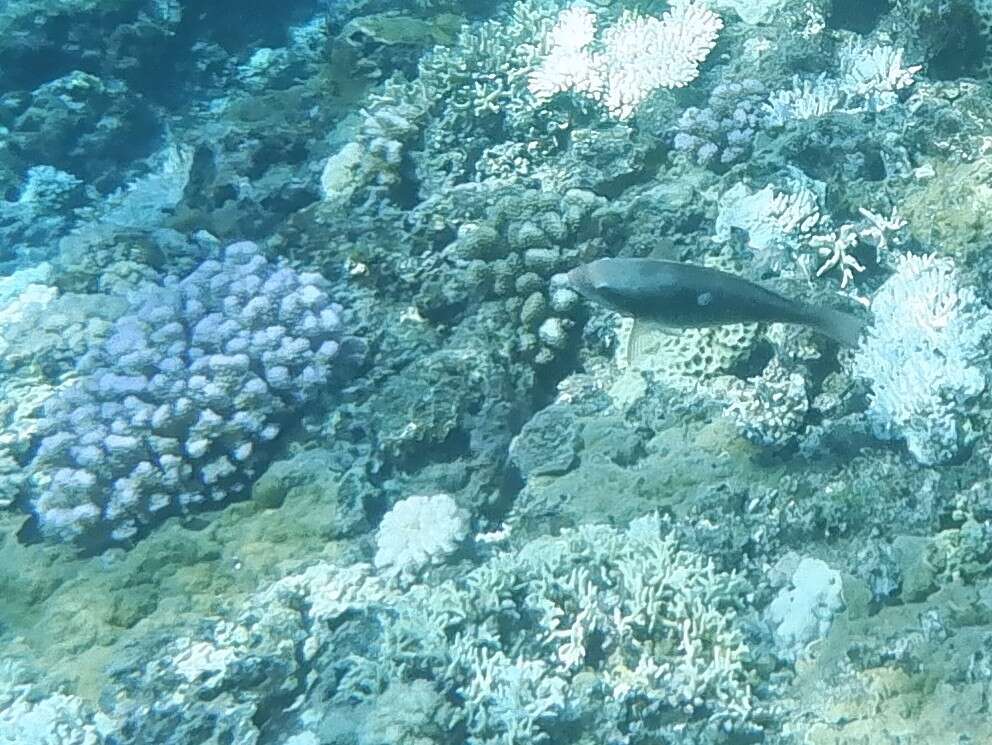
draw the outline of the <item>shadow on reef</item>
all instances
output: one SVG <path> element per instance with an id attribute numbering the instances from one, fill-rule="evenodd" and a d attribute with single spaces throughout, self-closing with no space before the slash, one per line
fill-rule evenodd
<path id="1" fill-rule="evenodd" d="M 876 28 L 879 22 L 891 9 L 892 0 L 861 0 L 857 2 L 833 2 L 826 16 L 827 26 L 832 29 L 847 30 L 866 35 Z"/>
<path id="2" fill-rule="evenodd" d="M 82 10 L 69 3 L 64 10 L 58 4 L 23 19 L 17 19 L 0 48 L 0 89 L 31 89 L 75 71 L 124 81 L 134 93 L 166 106 L 188 102 L 197 89 L 191 83 L 207 81 L 206 75 L 219 72 L 231 55 L 262 47 L 285 46 L 287 26 L 310 18 L 318 5 L 317 0 L 301 0 L 291 3 L 269 0 L 253 3 L 251 12 L 246 14 L 244 3 L 228 0 L 193 0 L 165 6 L 166 10 L 156 10 L 148 0 L 129 0 L 117 3 L 95 4 L 92 10 Z"/>
<path id="3" fill-rule="evenodd" d="M 927 66 L 928 75 L 937 80 L 954 80 L 964 77 L 983 77 L 989 74 L 989 23 L 976 12 L 972 3 L 958 0 L 927 5 L 919 20 L 920 33 L 933 49 L 932 56 Z"/>

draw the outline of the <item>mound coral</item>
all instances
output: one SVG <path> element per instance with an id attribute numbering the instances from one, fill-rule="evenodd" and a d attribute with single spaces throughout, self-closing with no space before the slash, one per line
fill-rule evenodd
<path id="1" fill-rule="evenodd" d="M 29 465 L 31 502 L 43 534 L 58 539 L 98 538 L 122 541 L 165 515 L 200 504 L 220 502 L 245 490 L 245 481 L 265 459 L 264 446 L 278 435 L 286 417 L 314 398 L 329 381 L 338 358 L 361 350 L 356 342 L 344 339 L 340 307 L 331 301 L 322 277 L 267 260 L 253 243 L 238 243 L 227 248 L 217 260 L 208 260 L 183 279 L 168 277 L 161 285 L 145 284 L 132 295 L 129 310 L 115 322 L 105 341 L 83 355 L 76 366 L 74 383 L 61 389 L 45 403 L 37 452 Z"/>

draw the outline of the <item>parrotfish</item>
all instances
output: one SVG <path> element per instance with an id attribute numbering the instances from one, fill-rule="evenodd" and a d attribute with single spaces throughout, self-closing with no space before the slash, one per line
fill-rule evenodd
<path id="1" fill-rule="evenodd" d="M 736 275 L 715 269 L 676 261 L 648 258 L 604 258 L 580 266 L 568 272 L 569 285 L 587 299 L 641 322 L 673 329 L 697 328 L 739 323 L 791 323 L 806 326 L 844 346 L 856 347 L 865 323 L 853 314 L 791 299 Z"/>

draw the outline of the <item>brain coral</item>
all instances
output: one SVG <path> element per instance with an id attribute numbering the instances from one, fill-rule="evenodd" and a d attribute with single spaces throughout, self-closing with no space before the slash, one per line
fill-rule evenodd
<path id="1" fill-rule="evenodd" d="M 105 341 L 82 355 L 75 368 L 76 381 L 47 400 L 39 427 L 41 441 L 28 467 L 31 503 L 43 535 L 57 539 L 124 540 L 134 535 L 141 527 L 198 504 L 219 502 L 241 492 L 264 458 L 264 445 L 276 437 L 286 419 L 328 384 L 336 360 L 360 350 L 361 344 L 342 336 L 341 307 L 331 302 L 324 279 L 314 273 L 300 273 L 281 263 L 267 260 L 253 243 L 242 242 L 229 246 L 217 260 L 207 260 L 183 279 L 169 277 L 161 284 L 146 283 L 130 296 L 130 309 L 116 321 Z"/>

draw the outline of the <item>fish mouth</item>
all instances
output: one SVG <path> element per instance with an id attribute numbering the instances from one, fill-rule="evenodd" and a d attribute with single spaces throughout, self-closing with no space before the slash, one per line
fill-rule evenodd
<path id="1" fill-rule="evenodd" d="M 566 277 L 571 288 L 585 295 L 590 285 L 587 268 L 584 266 L 578 266 L 567 272 Z"/>

